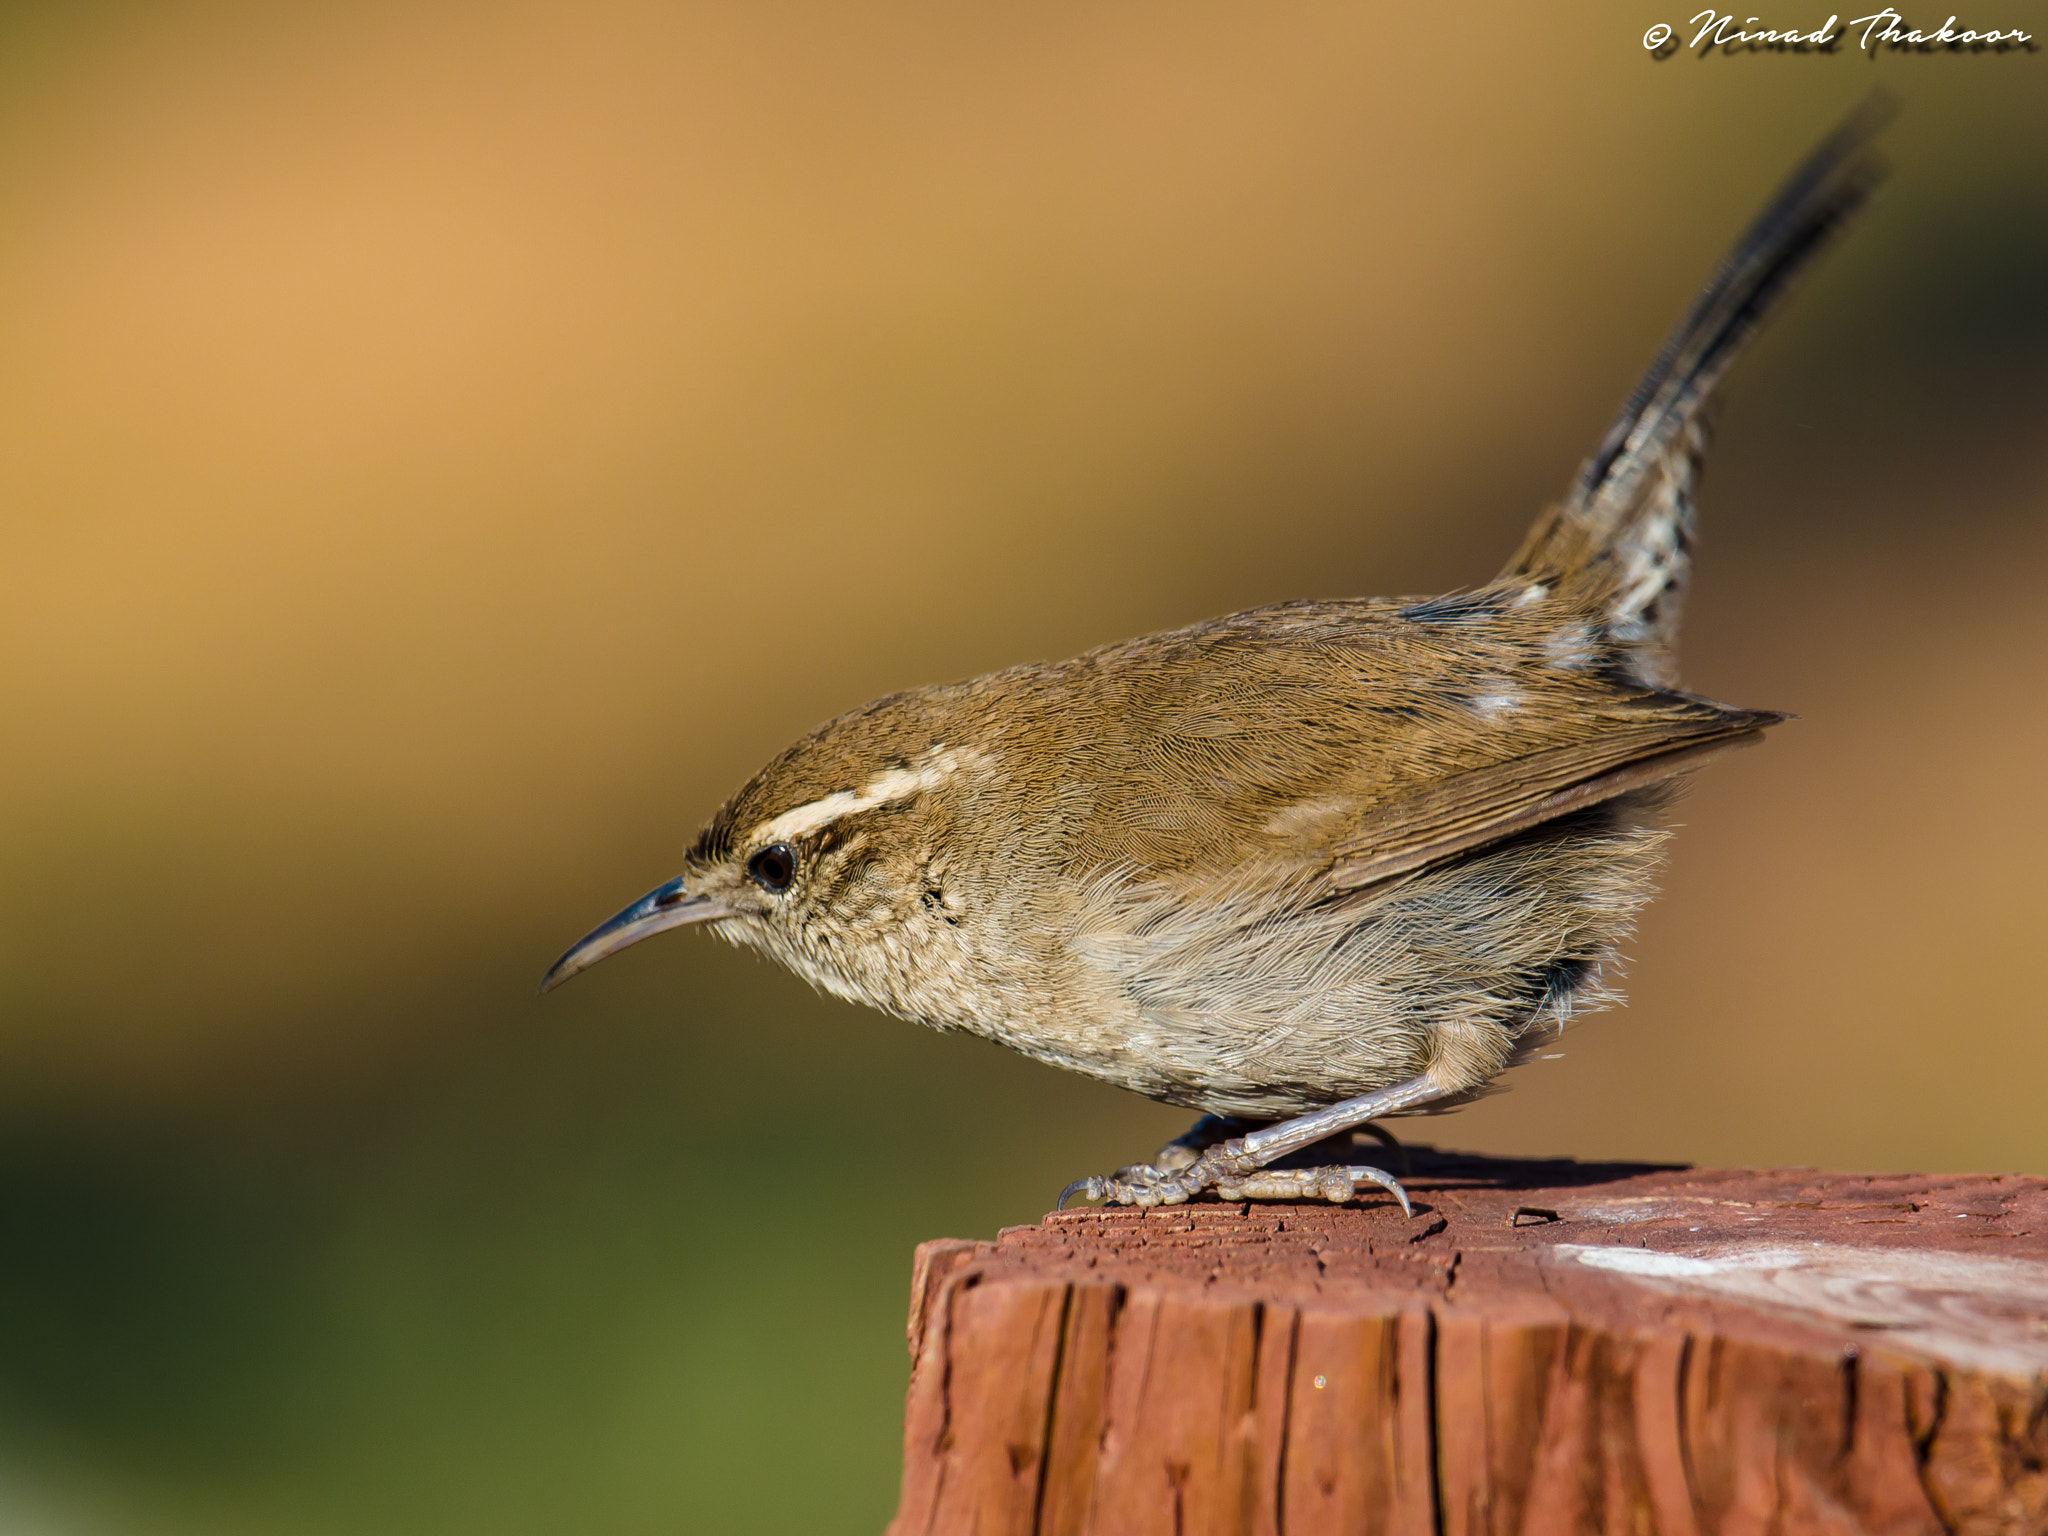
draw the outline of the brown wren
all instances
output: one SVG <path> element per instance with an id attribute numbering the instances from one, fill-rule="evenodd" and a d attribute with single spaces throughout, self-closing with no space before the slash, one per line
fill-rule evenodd
<path id="1" fill-rule="evenodd" d="M 1733 248 L 1571 485 L 1491 583 L 1438 599 L 1307 600 L 1236 614 L 1081 655 L 884 697 L 819 727 L 776 758 L 717 811 L 673 878 L 583 938 L 546 975 L 543 991 L 645 936 L 692 923 L 772 956 L 825 991 L 942 1029 L 962 1030 L 1209 1117 L 1152 1163 L 1077 1182 L 1063 1194 L 1151 1206 L 1213 1190 L 1223 1198 L 1349 1198 L 1363 1181 L 1406 1194 L 1377 1166 L 1272 1166 L 1376 1117 L 1466 1102 L 1583 1010 L 1615 1000 L 1608 980 L 1660 860 L 1662 805 L 1675 778 L 1783 718 L 1678 691 L 1675 649 L 1694 536 L 1694 488 L 1707 437 L 1702 411 L 1735 354 L 1816 250 L 1864 203 L 1883 173 L 1869 142 L 1886 111 L 1866 106 L 1821 143 Z"/>

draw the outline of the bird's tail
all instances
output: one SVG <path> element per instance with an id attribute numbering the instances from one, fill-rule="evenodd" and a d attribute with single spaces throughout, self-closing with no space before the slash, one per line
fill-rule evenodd
<path id="1" fill-rule="evenodd" d="M 1872 96 L 1816 147 L 1735 246 L 1666 344 L 1563 499 L 1538 518 L 1502 577 L 1539 583 L 1605 611 L 1608 633 L 1643 682 L 1664 688 L 1676 683 L 1676 645 L 1694 535 L 1694 488 L 1708 436 L 1704 408 L 1729 364 L 1793 281 L 1836 231 L 1863 206 L 1886 172 L 1870 143 L 1894 112 L 1888 97 Z"/>

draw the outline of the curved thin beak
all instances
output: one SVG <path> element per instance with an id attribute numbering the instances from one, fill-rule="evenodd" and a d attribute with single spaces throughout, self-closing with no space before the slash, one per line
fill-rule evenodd
<path id="1" fill-rule="evenodd" d="M 646 895 L 586 935 L 553 965 L 538 988 L 542 995 L 614 953 L 656 933 L 676 927 L 728 916 L 731 909 L 716 895 L 686 896 L 683 877 L 678 877 Z"/>

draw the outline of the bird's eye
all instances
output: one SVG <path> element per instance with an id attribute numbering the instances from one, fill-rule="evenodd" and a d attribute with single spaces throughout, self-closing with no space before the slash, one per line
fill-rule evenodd
<path id="1" fill-rule="evenodd" d="M 784 892 L 793 882 L 796 871 L 796 854 L 790 846 L 784 843 L 775 843 L 751 855 L 746 865 L 749 876 L 764 888 L 772 892 Z"/>

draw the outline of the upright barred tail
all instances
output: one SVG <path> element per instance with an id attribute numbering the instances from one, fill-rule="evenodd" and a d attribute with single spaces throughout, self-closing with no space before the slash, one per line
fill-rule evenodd
<path id="1" fill-rule="evenodd" d="M 1736 245 L 1661 351 L 1563 501 L 1541 515 L 1502 576 L 1537 581 L 1604 608 L 1610 636 L 1633 658 L 1633 672 L 1646 685 L 1674 686 L 1678 629 L 1694 534 L 1694 488 L 1708 436 L 1704 408 L 1723 373 L 1793 280 L 1842 225 L 1863 206 L 1886 172 L 1870 143 L 1894 112 L 1888 98 L 1872 97 L 1816 147 Z"/>

